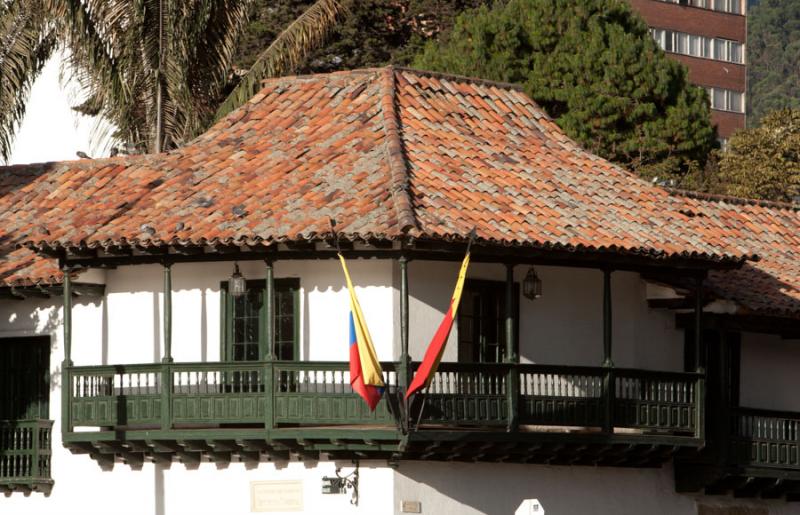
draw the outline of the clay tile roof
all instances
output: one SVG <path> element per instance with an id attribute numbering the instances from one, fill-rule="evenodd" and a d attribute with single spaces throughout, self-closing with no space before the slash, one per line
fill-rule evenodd
<path id="1" fill-rule="evenodd" d="M 0 218 L 0 287 L 60 284 L 62 277 L 55 260 L 43 257 L 26 248 L 16 248 L 21 240 L 20 235 L 14 232 L 8 225 L 10 218 L 3 214 Z M 0 168 L 0 198 L 3 198 L 18 189 L 30 184 L 47 171 L 49 165 L 25 165 L 23 166 L 11 166 Z"/>
<path id="2" fill-rule="evenodd" d="M 722 272 L 712 271 L 706 284 L 716 296 L 736 302 L 742 312 L 769 316 L 800 317 L 800 207 L 792 204 L 759 201 L 676 191 L 674 195 L 677 205 L 688 214 L 699 224 L 715 234 L 718 241 L 738 244 L 755 250 L 761 258 L 756 262 L 745 263 L 740 269 Z"/>
<path id="3" fill-rule="evenodd" d="M 353 239 L 397 239 L 405 236 L 447 240 L 464 239 L 474 226 L 481 243 L 598 252 L 629 253 L 655 258 L 675 257 L 739 262 L 755 252 L 742 241 L 719 237 L 717 229 L 683 213 L 669 193 L 578 147 L 521 90 L 509 85 L 391 67 L 269 80 L 255 97 L 186 146 L 164 154 L 63 162 L 22 167 L 0 170 L 5 192 L 0 198 L 0 240 L 40 251 L 76 247 L 236 244 L 253 246 L 327 237 L 329 216 L 336 218 L 343 236 Z"/>

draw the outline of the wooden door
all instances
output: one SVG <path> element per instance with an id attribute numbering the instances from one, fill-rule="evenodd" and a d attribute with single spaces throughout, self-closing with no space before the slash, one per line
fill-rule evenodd
<path id="1" fill-rule="evenodd" d="M 50 337 L 31 337 L 29 338 L 0 338 L 0 420 L 22 420 L 49 419 L 49 387 Z"/>

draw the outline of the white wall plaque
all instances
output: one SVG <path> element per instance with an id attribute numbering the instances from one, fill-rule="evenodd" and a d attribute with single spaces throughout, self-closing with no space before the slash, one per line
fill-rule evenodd
<path id="1" fill-rule="evenodd" d="M 251 512 L 299 512 L 303 511 L 303 484 L 302 480 L 275 480 L 271 481 L 255 481 L 251 482 Z"/>

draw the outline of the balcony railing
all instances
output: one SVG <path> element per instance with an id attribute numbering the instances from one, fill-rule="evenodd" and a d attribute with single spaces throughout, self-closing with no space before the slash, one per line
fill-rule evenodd
<path id="1" fill-rule="evenodd" d="M 426 391 L 420 422 L 436 424 L 497 426 L 513 424 L 535 426 L 602 427 L 692 435 L 698 434 L 698 384 L 703 378 L 698 374 L 603 368 L 525 364 L 474 364 L 442 363 Z M 514 378 L 516 391 L 509 392 L 509 384 Z M 614 408 L 608 413 L 605 407 L 610 404 Z M 607 381 L 614 386 L 610 390 L 605 386 Z M 509 408 L 515 403 L 516 409 Z"/>
<path id="2" fill-rule="evenodd" d="M 789 469 L 800 470 L 800 413 L 786 412 L 744 408 L 736 408 L 732 414 L 730 445 L 730 458 L 734 465 L 744 466 Z"/>
<path id="3" fill-rule="evenodd" d="M 16 421 L 0 420 L 0 491 L 9 492 L 20 490 L 24 492 L 39 491 L 49 493 L 52 483 L 50 466 L 51 452 L 51 437 L 52 421 L 46 420 L 26 420 Z"/>
<path id="4" fill-rule="evenodd" d="M 350 425 L 407 428 L 420 431 L 433 426 L 535 430 L 536 426 L 560 426 L 610 430 L 625 429 L 635 433 L 659 433 L 702 438 L 701 374 L 530 364 L 480 364 L 442 363 L 426 391 L 408 412 L 404 411 L 397 391 L 399 363 L 383 363 L 384 377 L 388 392 L 373 413 L 350 388 L 347 362 L 280 362 L 166 363 L 71 368 L 66 371 L 70 406 L 69 425 L 120 429 L 223 427 L 262 425 L 267 428 L 281 427 Z"/>

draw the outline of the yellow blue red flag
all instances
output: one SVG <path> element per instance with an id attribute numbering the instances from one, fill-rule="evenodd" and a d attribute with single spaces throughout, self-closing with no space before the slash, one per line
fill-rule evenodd
<path id="1" fill-rule="evenodd" d="M 450 303 L 449 308 L 428 347 L 421 363 L 406 393 L 406 398 L 429 385 L 437 369 L 442 356 L 457 312 L 470 259 L 470 253 L 468 249 L 460 269 L 456 285 Z"/>
<path id="2" fill-rule="evenodd" d="M 379 362 L 359 303 L 343 256 L 339 254 L 345 277 L 350 299 L 349 332 L 350 383 L 354 391 L 362 397 L 373 411 L 383 395 L 384 387 L 382 369 Z"/>

